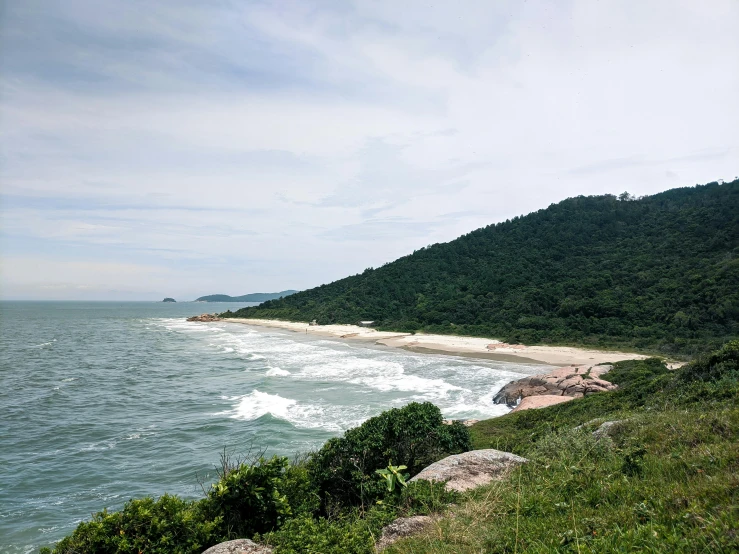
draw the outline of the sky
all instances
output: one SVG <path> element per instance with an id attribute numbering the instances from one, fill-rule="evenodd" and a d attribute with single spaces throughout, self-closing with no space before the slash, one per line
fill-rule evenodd
<path id="1" fill-rule="evenodd" d="M 448 241 L 471 230 L 540 209 L 570 196 L 628 192 L 642 195 L 734 177 L 739 173 L 739 3 L 735 0 L 389 1 L 68 0 L 64 1 L 0 2 L 0 295 L 1 299 L 190 300 L 209 293 L 239 294 L 309 288 L 384 264 L 429 244 Z"/>

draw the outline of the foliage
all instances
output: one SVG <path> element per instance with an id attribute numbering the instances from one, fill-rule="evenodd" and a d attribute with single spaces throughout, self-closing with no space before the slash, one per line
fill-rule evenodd
<path id="1" fill-rule="evenodd" d="M 471 448 L 470 437 L 465 426 L 443 426 L 439 409 L 430 404 L 413 404 L 384 413 L 328 443 L 319 452 L 290 464 L 280 457 L 231 464 L 224 455 L 219 480 L 200 501 L 188 501 L 172 496 L 131 500 L 118 512 L 100 511 L 55 546 L 54 554 L 101 553 L 121 554 L 170 553 L 198 554 L 210 545 L 245 535 L 274 546 L 276 553 L 371 554 L 382 527 L 399 515 L 442 513 L 453 503 L 450 515 L 434 523 L 431 530 L 391 545 L 386 553 L 569 552 L 736 552 L 739 548 L 739 340 L 672 372 L 659 359 L 618 362 L 606 376 L 620 388 L 542 409 L 514 413 L 474 425 L 471 430 L 475 448 L 497 447 L 527 456 L 530 460 L 503 480 L 464 494 L 446 491 L 443 484 L 417 480 L 389 492 L 375 470 L 380 467 L 395 480 L 404 467 L 392 465 L 401 461 L 415 474 L 438 457 Z M 622 420 L 605 435 L 591 433 L 606 420 Z M 326 517 L 316 517 L 320 507 Z M 382 499 L 380 507 L 371 501 Z"/>
<path id="2" fill-rule="evenodd" d="M 379 536 L 382 527 L 394 519 L 396 513 L 383 508 L 374 508 L 365 514 L 350 511 L 335 519 L 301 517 L 290 520 L 278 531 L 256 538 L 272 546 L 276 554 L 299 554 L 310 553 L 333 554 L 373 554 L 375 541 Z"/>
<path id="3" fill-rule="evenodd" d="M 203 502 L 204 509 L 209 513 L 221 517 L 223 535 L 230 538 L 239 538 L 269 531 L 279 526 L 292 512 L 288 498 L 280 489 L 288 466 L 288 458 L 274 457 L 269 460 L 261 458 L 255 463 L 245 464 L 224 472 L 218 482 L 213 485 Z"/>
<path id="4" fill-rule="evenodd" d="M 678 381 L 681 383 L 686 383 L 698 381 L 703 382 L 719 381 L 723 379 L 735 380 L 739 379 L 739 340 L 735 340 L 728 343 L 719 350 L 703 356 L 684 366 L 678 372 Z"/>
<path id="5" fill-rule="evenodd" d="M 473 440 L 478 449 L 502 439 L 518 442 L 516 450 L 531 459 L 505 480 L 473 491 L 462 499 L 453 516 L 441 520 L 430 532 L 398 542 L 384 552 L 388 554 L 410 552 L 417 554 L 497 552 L 565 553 L 660 552 L 737 552 L 739 548 L 739 390 L 736 369 L 739 341 L 733 341 L 718 351 L 701 358 L 673 373 L 654 360 L 620 363 L 607 375 L 620 381 L 621 389 L 542 409 L 516 413 L 473 425 Z M 590 433 L 604 421 L 618 418 L 622 423 L 600 438 Z M 651 392 L 642 395 L 643 386 Z"/>
<path id="6" fill-rule="evenodd" d="M 432 245 L 378 268 L 322 286 L 225 315 L 229 317 L 270 318 L 323 323 L 355 323 L 361 320 L 374 320 L 380 328 L 496 337 L 511 342 L 542 343 L 571 343 L 605 347 L 617 346 L 686 355 L 712 350 L 739 331 L 739 180 L 729 183 L 674 189 L 650 197 L 619 199 L 612 195 L 571 198 L 534 213 L 474 231 L 448 243 Z"/>
<path id="7" fill-rule="evenodd" d="M 396 484 L 401 487 L 407 487 L 407 482 L 405 481 L 409 478 L 409 474 L 402 474 L 402 470 L 407 469 L 406 465 L 394 466 L 390 464 L 384 469 L 379 469 L 375 471 L 379 478 L 386 484 L 388 492 L 393 493 L 396 488 Z"/>
<path id="8" fill-rule="evenodd" d="M 308 462 L 308 469 L 323 501 L 323 508 L 326 512 L 332 503 L 342 506 L 357 506 L 370 504 L 383 497 L 383 485 L 375 478 L 375 470 L 394 463 L 401 463 L 407 466 L 410 476 L 414 476 L 429 464 L 450 454 L 460 453 L 469 450 L 471 446 L 468 430 L 462 424 L 443 425 L 440 409 L 430 403 L 412 403 L 402 408 L 390 410 L 368 420 L 359 427 L 347 431 L 343 437 L 330 439 Z"/>
<path id="9" fill-rule="evenodd" d="M 149 498 L 128 501 L 120 512 L 109 512 L 105 510 L 93 515 L 92 521 L 80 523 L 73 533 L 58 543 L 54 549 L 55 554 L 99 553 L 136 554 L 142 552 L 168 554 L 174 552 L 199 554 L 207 547 L 218 542 L 218 528 L 221 523 L 220 517 L 212 518 L 207 517 L 199 503 L 186 501 L 175 496 L 165 495 L 156 500 Z"/>
<path id="10" fill-rule="evenodd" d="M 440 520 L 430 532 L 397 543 L 386 550 L 386 554 L 407 553 L 422 554 L 498 552 L 554 553 L 671 552 L 736 552 L 739 548 L 739 478 L 739 410 L 735 401 L 723 403 L 712 415 L 700 416 L 702 407 L 637 414 L 627 423 L 626 432 L 614 440 L 611 454 L 605 457 L 594 453 L 582 456 L 581 445 L 562 441 L 554 458 L 536 458 L 511 474 L 507 480 L 475 490 L 454 510 L 454 516 Z M 715 426 L 724 429 L 720 435 L 714 432 Z M 634 454 L 637 446 L 641 448 L 641 454 Z"/>

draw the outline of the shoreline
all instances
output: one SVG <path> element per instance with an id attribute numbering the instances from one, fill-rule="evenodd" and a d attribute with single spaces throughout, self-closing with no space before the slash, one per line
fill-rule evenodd
<path id="1" fill-rule="evenodd" d="M 579 365 L 592 365 L 637 359 L 647 359 L 647 355 L 625 352 L 596 350 L 563 346 L 528 346 L 520 344 L 511 345 L 494 339 L 462 336 L 378 331 L 372 328 L 352 325 L 310 325 L 306 323 L 277 320 L 236 318 L 221 318 L 217 322 L 228 322 L 261 327 L 274 328 L 330 338 L 357 341 L 370 341 L 377 344 L 419 353 L 458 356 L 511 362 L 558 366 Z"/>

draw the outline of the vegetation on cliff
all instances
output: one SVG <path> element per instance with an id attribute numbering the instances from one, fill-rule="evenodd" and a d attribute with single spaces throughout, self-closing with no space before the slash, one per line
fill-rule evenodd
<path id="1" fill-rule="evenodd" d="M 626 194 L 571 198 L 534 213 L 479 229 L 450 242 L 430 246 L 382 267 L 254 307 L 223 314 L 228 317 L 270 318 L 300 321 L 316 320 L 321 324 L 374 320 L 379 327 L 396 330 L 489 336 L 512 342 L 632 347 L 672 354 L 691 354 L 711 350 L 739 333 L 739 180 L 729 183 L 680 188 L 637 199 Z"/>
<path id="2" fill-rule="evenodd" d="M 462 425 L 444 426 L 439 408 L 429 403 L 412 403 L 402 408 L 390 410 L 347 432 L 343 437 L 332 439 L 318 452 L 290 463 L 283 457 L 249 459 L 232 463 L 224 455 L 217 481 L 200 501 L 187 501 L 168 494 L 156 500 L 149 498 L 130 500 L 120 512 L 98 512 L 90 521 L 81 523 L 73 533 L 58 543 L 52 551 L 56 554 L 137 554 L 141 552 L 168 554 L 172 552 L 199 554 L 209 546 L 234 538 L 257 537 L 279 546 L 278 552 L 291 552 L 360 553 L 370 552 L 379 529 L 397 515 L 422 512 L 432 506 L 438 508 L 454 496 L 443 491 L 443 486 L 425 482 L 390 491 L 382 483 L 375 472 L 400 459 L 409 460 L 411 476 L 419 473 L 424 464 L 470 448 L 469 430 Z"/>
<path id="3" fill-rule="evenodd" d="M 518 412 L 478 423 L 471 428 L 475 448 L 500 447 L 528 457 L 530 461 L 503 481 L 476 490 L 425 533 L 397 543 L 384 552 L 426 554 L 495 552 L 560 553 L 665 552 L 693 553 L 702 552 L 729 553 L 739 550 L 739 343 L 735 340 L 716 352 L 699 359 L 677 371 L 668 371 L 659 360 L 620 362 L 606 377 L 620 383 L 620 390 L 598 394 L 543 409 Z M 619 421 L 605 432 L 592 433 L 605 421 Z"/>

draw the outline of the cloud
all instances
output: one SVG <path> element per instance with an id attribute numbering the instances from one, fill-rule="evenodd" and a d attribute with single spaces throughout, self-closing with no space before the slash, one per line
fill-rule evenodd
<path id="1" fill-rule="evenodd" d="M 431 243 L 449 240 L 474 228 L 528 212 L 573 195 L 630 192 L 638 195 L 735 176 L 739 165 L 739 106 L 738 37 L 733 29 L 739 10 L 734 0 L 628 2 L 616 1 L 424 3 L 419 1 L 277 2 L 71 0 L 62 7 L 37 0 L 6 4 L 0 22 L 0 197 L 2 261 L 28 258 L 44 264 L 89 264 L 86 271 L 72 272 L 54 297 L 77 297 L 75 284 L 104 292 L 114 264 L 125 264 L 153 274 L 146 287 L 125 287 L 124 270 L 118 288 L 133 297 L 197 296 L 217 290 L 240 294 L 257 290 L 305 288 L 379 265 Z M 4 296 L 41 298 L 49 289 L 36 288 L 33 265 L 23 262 L 1 288 Z"/>

